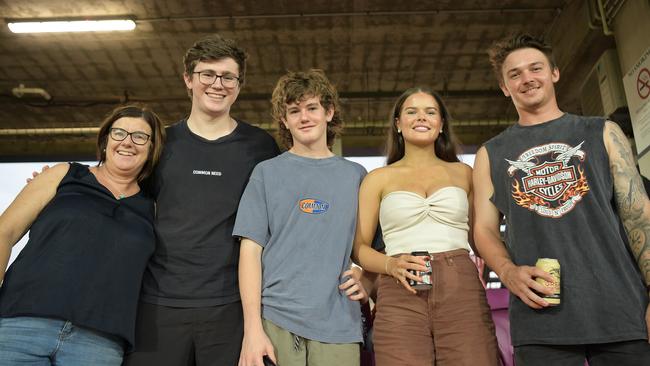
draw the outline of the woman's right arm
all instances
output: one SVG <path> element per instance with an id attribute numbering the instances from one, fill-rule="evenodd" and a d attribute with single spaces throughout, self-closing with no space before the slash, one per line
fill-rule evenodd
<path id="1" fill-rule="evenodd" d="M 69 169 L 69 164 L 62 163 L 44 171 L 27 184 L 0 217 L 0 282 L 4 279 L 4 275 L 8 264 L 12 248 L 29 229 L 34 221 L 47 204 L 52 200 L 56 193 L 57 187 Z"/>
<path id="2" fill-rule="evenodd" d="M 379 214 L 379 206 L 381 201 L 382 183 L 382 173 L 378 169 L 368 174 L 364 179 L 359 190 L 359 195 L 357 223 L 353 248 L 352 259 L 366 271 L 377 273 L 386 273 L 385 263 L 388 257 L 387 256 L 372 249 L 371 244 L 374 238 L 377 227 Z"/>

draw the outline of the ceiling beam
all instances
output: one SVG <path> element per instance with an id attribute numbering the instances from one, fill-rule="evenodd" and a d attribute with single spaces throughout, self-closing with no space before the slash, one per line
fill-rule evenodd
<path id="1" fill-rule="evenodd" d="M 4 93 L 0 94 L 0 104 L 14 104 L 17 102 L 36 106 L 59 105 L 113 104 L 125 104 L 131 102 L 141 102 L 145 103 L 158 102 L 183 102 L 188 101 L 188 95 L 155 96 L 151 97 L 131 96 L 126 92 L 122 95 L 98 96 L 81 96 L 55 97 L 48 101 L 41 98 L 26 97 L 18 98 L 10 94 Z M 442 90 L 439 92 L 442 97 L 448 99 L 503 98 L 502 92 L 497 89 L 488 89 L 484 90 Z M 342 99 L 354 100 L 355 99 L 391 99 L 399 97 L 403 91 L 340 91 L 338 96 Z M 268 101 L 272 98 L 270 93 L 243 93 L 238 96 L 238 100 L 251 101 Z"/>
<path id="2" fill-rule="evenodd" d="M 136 23 L 150 23 L 180 21 L 204 21 L 227 20 L 250 19 L 279 19 L 302 18 L 344 17 L 361 17 L 384 16 L 410 16 L 433 15 L 477 14 L 502 14 L 525 13 L 553 12 L 559 13 L 562 8 L 552 7 L 538 7 L 518 8 L 497 7 L 493 8 L 466 8 L 404 11 L 364 11 L 348 12 L 304 13 L 269 14 L 233 15 L 203 16 L 154 17 L 146 18 L 140 18 L 135 20 Z"/>

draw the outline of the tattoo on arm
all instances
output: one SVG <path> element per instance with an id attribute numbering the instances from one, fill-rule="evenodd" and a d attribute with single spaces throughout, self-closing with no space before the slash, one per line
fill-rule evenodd
<path id="1" fill-rule="evenodd" d="M 640 176 L 634 162 L 632 152 L 625 136 L 617 125 L 609 122 L 610 126 L 608 134 L 611 142 L 609 155 L 610 159 L 610 168 L 614 181 L 615 196 L 620 216 L 628 236 L 630 248 L 637 262 L 646 284 L 650 284 L 650 205 Z"/>

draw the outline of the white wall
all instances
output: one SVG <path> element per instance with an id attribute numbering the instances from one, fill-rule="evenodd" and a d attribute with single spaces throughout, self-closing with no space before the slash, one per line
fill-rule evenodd
<path id="1" fill-rule="evenodd" d="M 57 162 L 37 162 L 35 163 L 0 163 L 0 212 L 3 212 L 11 203 L 25 185 L 27 178 L 31 177 L 33 171 L 40 171 L 45 164 L 53 165 Z M 385 164 L 385 157 L 381 156 L 379 157 L 348 157 L 347 159 L 358 163 L 365 167 L 368 172 Z M 11 264 L 27 242 L 28 233 L 14 247 L 9 262 Z M 474 161 L 474 154 L 469 155 L 460 155 L 461 160 L 471 166 Z M 95 165 L 95 162 L 83 162 L 84 164 Z"/>
<path id="2" fill-rule="evenodd" d="M 365 167 L 368 172 L 377 168 L 381 167 L 385 165 L 385 157 L 381 156 L 376 156 L 372 157 L 346 157 L 346 159 L 356 162 L 360 164 Z M 459 155 L 459 159 L 470 166 L 473 166 L 475 154 L 463 154 Z"/>

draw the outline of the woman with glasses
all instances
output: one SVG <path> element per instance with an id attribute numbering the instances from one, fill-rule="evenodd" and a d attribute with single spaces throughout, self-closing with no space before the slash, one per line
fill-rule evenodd
<path id="1" fill-rule="evenodd" d="M 59 164 L 44 171 L 23 189 L 0 218 L 0 281 L 4 277 L 0 293 L 0 365 L 28 364 L 49 365 L 121 365 L 124 351 L 132 348 L 137 305 L 141 281 L 148 259 L 154 250 L 155 240 L 153 227 L 154 201 L 142 193 L 139 185 L 152 171 L 159 158 L 164 140 L 164 127 L 158 117 L 149 109 L 138 106 L 124 106 L 115 109 L 101 125 L 97 140 L 99 163 L 95 168 L 73 163 Z M 11 247 L 29 230 L 29 242 L 5 274 Z"/>
<path id="2" fill-rule="evenodd" d="M 377 366 L 425 365 L 481 366 L 497 366 L 498 359 L 494 326 L 483 288 L 474 263 L 470 260 L 471 168 L 460 162 L 456 154 L 457 149 L 450 125 L 450 118 L 442 99 L 432 90 L 425 88 L 413 88 L 404 92 L 395 103 L 389 123 L 387 166 L 370 172 L 360 187 L 358 223 L 352 257 L 367 271 L 381 274 L 377 281 L 377 306 L 373 339 Z M 379 221 L 381 226 L 385 248 L 385 254 L 370 248 Z"/>

